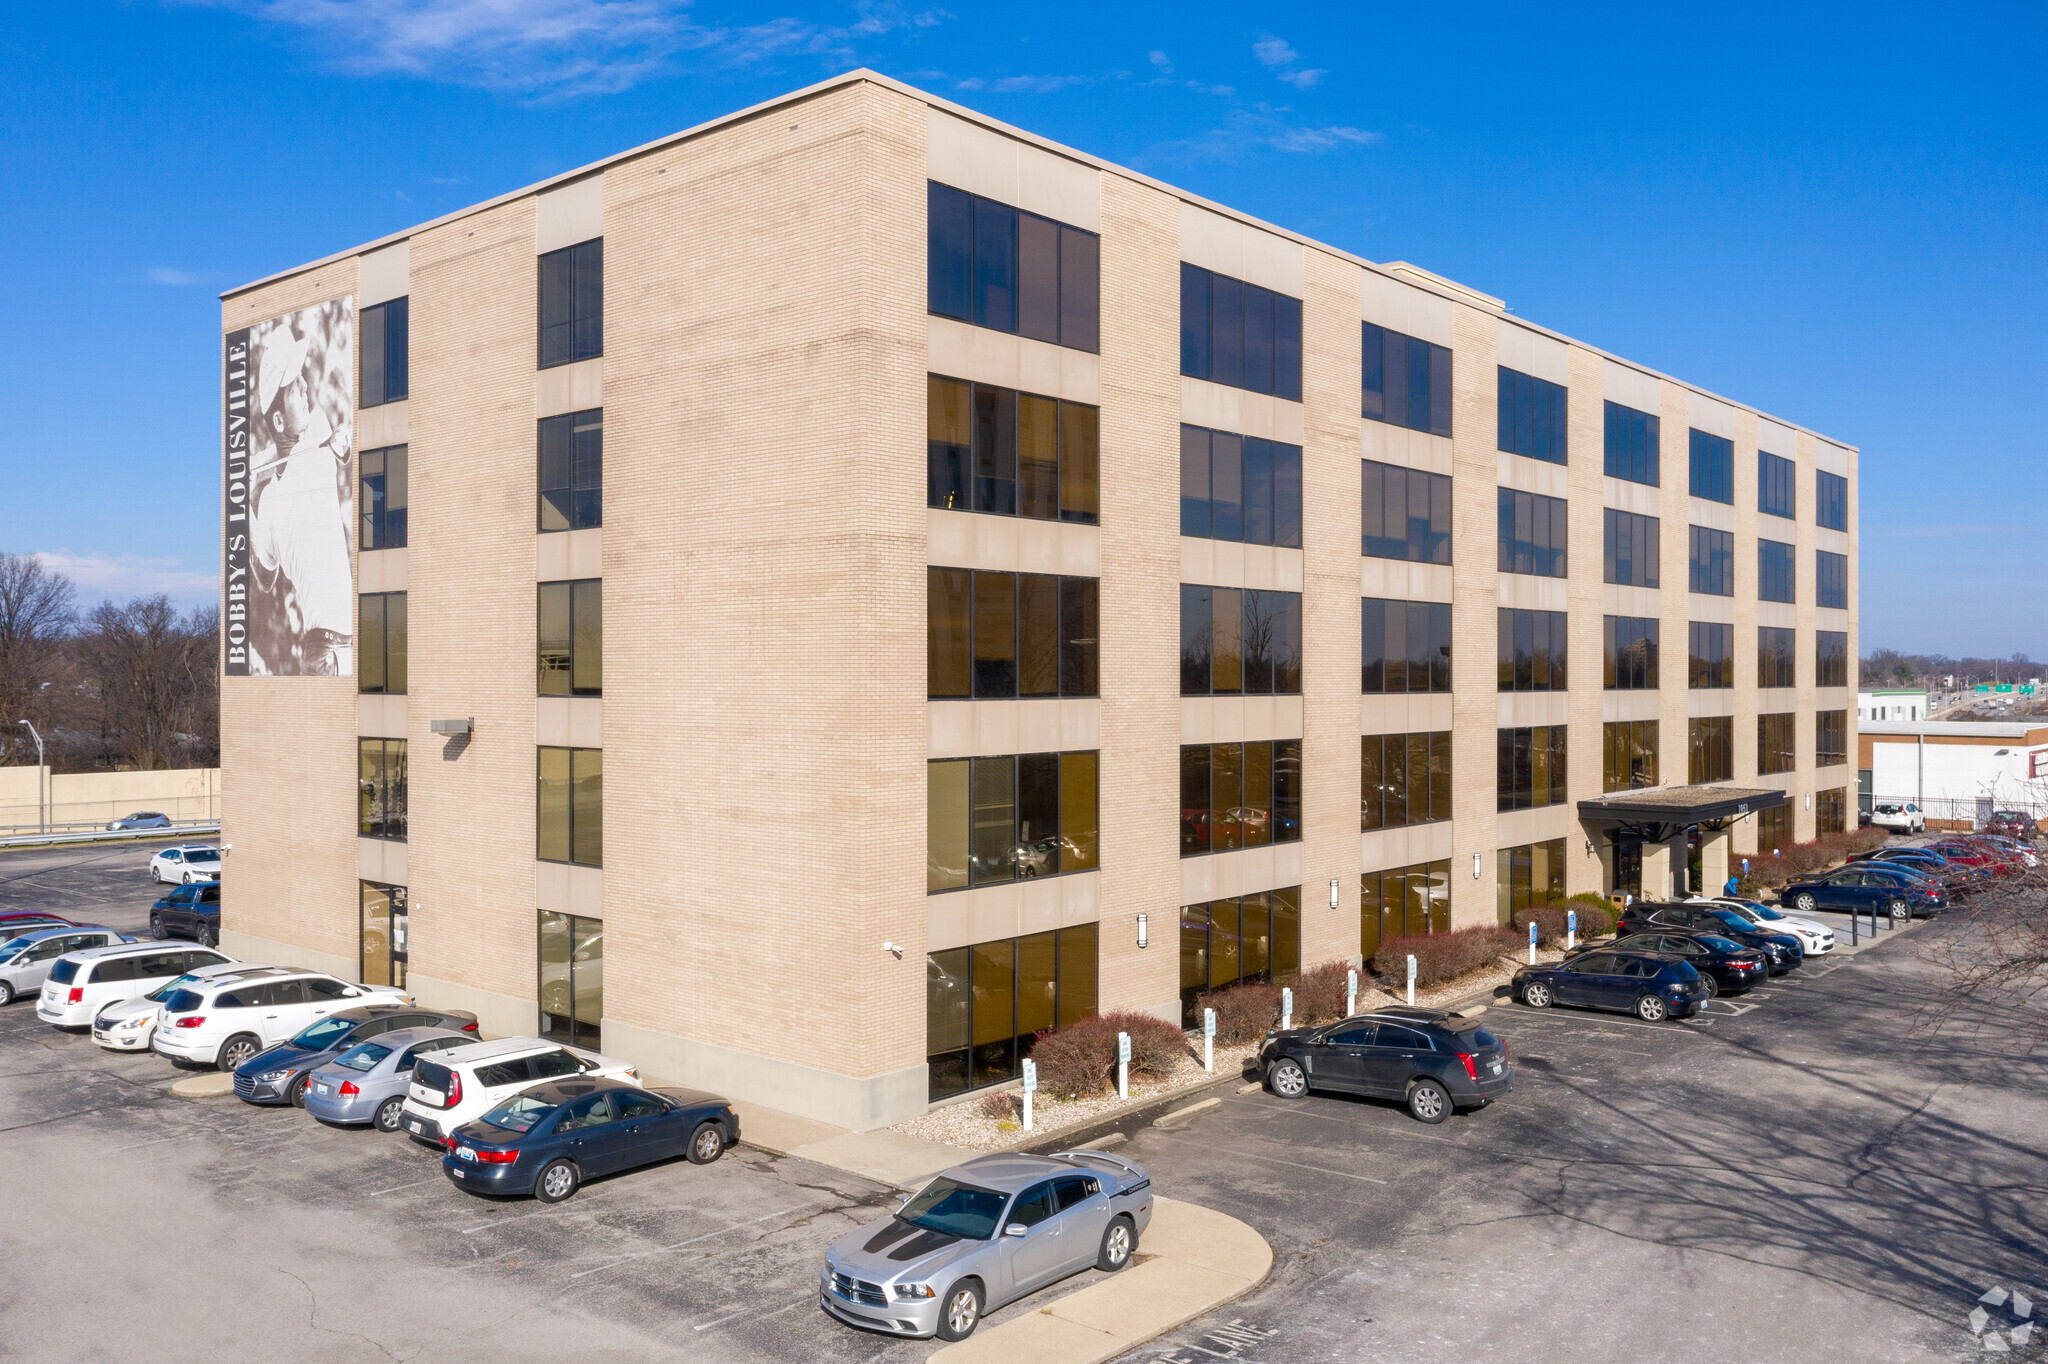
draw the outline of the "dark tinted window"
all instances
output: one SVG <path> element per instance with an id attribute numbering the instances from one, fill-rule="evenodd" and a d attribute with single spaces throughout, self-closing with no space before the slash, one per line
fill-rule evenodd
<path id="1" fill-rule="evenodd" d="M 405 739 L 359 738 L 358 808 L 360 836 L 404 840 L 407 835 L 408 803 L 407 747 Z"/>
<path id="2" fill-rule="evenodd" d="M 1302 740 L 1181 746 L 1181 856 L 1295 841 L 1301 840 Z"/>
<path id="3" fill-rule="evenodd" d="M 1018 1196 L 1010 1211 L 1007 1222 L 1027 1227 L 1034 1226 L 1051 1217 L 1056 1212 L 1051 1183 L 1042 1183 L 1027 1190 Z"/>
<path id="4" fill-rule="evenodd" d="M 1824 551 L 1817 551 L 1816 592 L 1816 604 L 1822 607 L 1847 608 L 1847 556 Z"/>
<path id="5" fill-rule="evenodd" d="M 1448 731 L 1361 736 L 1361 830 L 1401 828 L 1449 819 L 1452 734 Z"/>
<path id="6" fill-rule="evenodd" d="M 1603 683 L 1606 690 L 1655 690 L 1660 686 L 1658 664 L 1660 622 L 1654 618 L 1607 616 L 1603 618 Z"/>
<path id="7" fill-rule="evenodd" d="M 1689 491 L 1692 496 L 1724 503 L 1733 504 L 1733 443 L 1729 440 L 1694 429 L 1690 431 L 1690 478 Z"/>
<path id="8" fill-rule="evenodd" d="M 1567 690 L 1567 613 L 1501 608 L 1497 612 L 1497 690 L 1502 692 Z"/>
<path id="9" fill-rule="evenodd" d="M 1367 1025 L 1349 1028 L 1325 1035 L 1324 1042 L 1333 1045 L 1362 1046 L 1372 1045 L 1376 1034 L 1376 1025 Z"/>
<path id="10" fill-rule="evenodd" d="M 1369 323 L 1362 323 L 1362 415 L 1369 419 L 1447 437 L 1451 435 L 1451 352 L 1446 348 Z"/>
<path id="11" fill-rule="evenodd" d="M 1498 367 L 1498 449 L 1561 465 L 1567 464 L 1568 389 L 1564 386 L 1503 367 Z"/>
<path id="12" fill-rule="evenodd" d="M 78 975 L 81 963 L 60 960 L 52 967 L 48 977 L 51 982 L 61 985 L 69 985 Z M 109 968 L 132 967 L 132 962 L 109 961 L 101 963 L 98 972 L 92 977 L 96 981 L 103 981 L 131 978 L 125 975 L 109 974 Z"/>
<path id="13" fill-rule="evenodd" d="M 1498 1045 L 1499 1039 L 1483 1026 L 1458 1030 L 1455 1035 L 1460 1042 L 1474 1050 L 1481 1050 Z"/>
<path id="14" fill-rule="evenodd" d="M 525 1083 L 534 1078 L 529 1061 L 525 1057 L 514 1060 L 479 1066 L 475 1072 L 478 1085 L 487 1088 L 493 1088 Z M 425 1069 L 423 1065 L 416 1069 Z"/>
<path id="15" fill-rule="evenodd" d="M 605 1092 L 577 1100 L 569 1105 L 556 1124 L 555 1131 L 559 1133 L 600 1126 L 612 1120 L 611 1093 Z"/>
<path id="16" fill-rule="evenodd" d="M 314 1002 L 321 1002 L 337 1000 L 347 997 L 348 987 L 341 982 L 328 977 L 312 977 L 301 982 Z"/>
<path id="17" fill-rule="evenodd" d="M 1181 534 L 1295 548 L 1301 546 L 1301 447 L 1183 424 L 1181 431 Z"/>
<path id="18" fill-rule="evenodd" d="M 1301 595 L 1296 593 L 1182 584 L 1181 591 L 1181 690 L 1183 695 L 1298 694 L 1301 689 Z"/>
<path id="19" fill-rule="evenodd" d="M 1845 531 L 1847 527 L 1846 503 L 1847 499 L 1847 482 L 1845 477 L 1825 472 L 1818 472 L 1816 476 L 1817 502 L 1816 523 L 1823 527 Z"/>
<path id="20" fill-rule="evenodd" d="M 360 316 L 361 374 L 360 407 L 368 407 L 404 399 L 408 393 L 408 298 L 401 298 L 363 309 Z"/>
<path id="21" fill-rule="evenodd" d="M 602 579 L 595 578 L 570 581 L 544 582 L 537 586 L 538 694 L 545 696 L 597 696 L 602 694 Z"/>
<path id="22" fill-rule="evenodd" d="M 1447 692 L 1451 690 L 1451 633 L 1449 604 L 1362 599 L 1362 691 L 1366 693 Z"/>
<path id="23" fill-rule="evenodd" d="M 361 491 L 361 549 L 374 550 L 406 547 L 408 519 L 408 446 L 400 445 L 362 452 L 359 456 Z"/>
<path id="24" fill-rule="evenodd" d="M 1089 1178 L 1076 1176 L 1057 1179 L 1054 1185 L 1058 1209 L 1063 1212 L 1084 1203 L 1099 1187 L 1098 1182 Z"/>
<path id="25" fill-rule="evenodd" d="M 1097 350 L 1099 328 L 1099 238 L 1096 234 L 935 182 L 928 182 L 928 310 L 934 314 L 1083 351 Z"/>
<path id="26" fill-rule="evenodd" d="M 1689 526 L 1689 590 L 1696 593 L 1729 596 L 1734 594 L 1732 533 L 1696 526 Z"/>
<path id="27" fill-rule="evenodd" d="M 1447 476 L 1371 461 L 1362 461 L 1362 552 L 1365 556 L 1445 565 L 1451 563 L 1451 479 Z"/>
<path id="28" fill-rule="evenodd" d="M 413 1066 L 411 1082 L 446 1095 L 450 1086 L 451 1073 L 446 1066 L 418 1058 Z M 481 1073 L 477 1080 L 482 1083 Z"/>
<path id="29" fill-rule="evenodd" d="M 1816 674 L 1815 685 L 1821 687 L 1838 687 L 1847 685 L 1847 632 L 1818 631 L 1816 635 Z"/>
<path id="30" fill-rule="evenodd" d="M 302 980 L 273 981 L 262 987 L 263 995 L 258 1002 L 267 1007 L 272 1007 L 307 1003 L 309 996 L 308 983 Z"/>
<path id="31" fill-rule="evenodd" d="M 172 992 L 163 999 L 163 1006 L 167 1011 L 177 1013 L 189 1012 L 201 1006 L 204 998 L 196 992 L 188 989 L 180 989 Z"/>
<path id="32" fill-rule="evenodd" d="M 1790 603 L 1796 600 L 1796 571 L 1794 546 L 1786 543 L 1759 539 L 1759 559 L 1758 600 Z"/>
<path id="33" fill-rule="evenodd" d="M 1383 1047 L 1398 1048 L 1408 1050 L 1434 1050 L 1433 1045 L 1427 1036 L 1412 1029 L 1381 1022 L 1378 1026 L 1376 1045 Z"/>
<path id="34" fill-rule="evenodd" d="M 1098 521 L 1099 410 L 1093 407 L 997 387 L 928 375 L 927 446 L 928 505 L 948 509 L 1093 524 Z"/>
<path id="35" fill-rule="evenodd" d="M 1567 574 L 1568 508 L 1565 500 L 1501 487 L 1498 491 L 1498 572 L 1562 578 Z"/>
<path id="36" fill-rule="evenodd" d="M 1689 723 L 1689 759 L 1688 780 L 1693 783 L 1730 780 L 1732 776 L 1733 718 L 1728 716 L 1693 718 Z"/>
<path id="37" fill-rule="evenodd" d="M 1603 580 L 1608 583 L 1654 588 L 1659 586 L 1660 525 L 1659 518 L 1634 514 L 1609 508 L 1603 510 Z"/>
<path id="38" fill-rule="evenodd" d="M 1688 639 L 1688 686 L 1693 689 L 1725 689 L 1734 687 L 1734 669 L 1733 626 L 1727 623 L 1705 622 L 1689 622 Z"/>
<path id="39" fill-rule="evenodd" d="M 264 989 L 260 984 L 239 989 L 223 991 L 214 997 L 211 1008 L 240 1008 L 253 1007 L 266 1002 L 263 997 Z M 174 1011 L 194 1008 L 199 1005 L 196 995 L 192 1004 L 180 1005 L 175 1002 L 176 998 L 166 1002 L 166 1007 Z"/>
<path id="40" fill-rule="evenodd" d="M 1627 978 L 1646 979 L 1655 977 L 1663 967 L 1664 963 L 1642 958 L 1624 959 L 1620 974 Z"/>
<path id="41" fill-rule="evenodd" d="M 540 1054 L 532 1059 L 533 1074 L 537 1078 L 554 1078 L 582 1073 L 582 1065 L 567 1051 L 555 1050 Z"/>
<path id="42" fill-rule="evenodd" d="M 1795 631 L 1790 628 L 1760 627 L 1758 631 L 1758 686 L 1766 688 L 1791 687 L 1795 685 Z"/>
<path id="43" fill-rule="evenodd" d="M 1613 953 L 1591 954 L 1580 959 L 1568 967 L 1576 973 L 1591 974 L 1610 974 L 1616 972 L 1621 959 Z"/>
<path id="44" fill-rule="evenodd" d="M 545 532 L 592 528 L 602 525 L 603 409 L 591 409 L 542 419 L 538 422 L 538 530 Z"/>
<path id="45" fill-rule="evenodd" d="M 1035 574 L 999 573 L 932 567 L 928 571 L 928 694 L 935 698 L 1083 697 L 1097 695 L 1099 646 L 1098 579 Z"/>
<path id="46" fill-rule="evenodd" d="M 1606 475 L 1651 486 L 1659 485 L 1659 417 L 1608 400 L 1605 405 L 1604 471 Z"/>
<path id="47" fill-rule="evenodd" d="M 1559 804 L 1565 801 L 1567 725 L 1497 729 L 1497 810 L 1501 812 Z"/>
<path id="48" fill-rule="evenodd" d="M 1182 374 L 1201 379 L 1297 401 L 1301 398 L 1301 301 L 1185 262 L 1181 266 L 1182 332 Z"/>
<path id="49" fill-rule="evenodd" d="M 1759 509 L 1762 513 L 1788 518 L 1796 515 L 1796 465 L 1793 461 L 1759 450 Z"/>
<path id="50" fill-rule="evenodd" d="M 539 256 L 539 367 L 545 368 L 597 357 L 603 353 L 603 241 L 599 238 Z"/>
<path id="51" fill-rule="evenodd" d="M 621 1121 L 660 1116 L 668 1111 L 667 1105 L 660 1099 L 652 1095 L 637 1091 L 614 1091 L 615 1105 L 618 1116 Z"/>
<path id="52" fill-rule="evenodd" d="M 408 626 L 407 593 L 377 593 L 359 595 L 358 690 L 363 693 L 404 694 L 408 686 Z"/>

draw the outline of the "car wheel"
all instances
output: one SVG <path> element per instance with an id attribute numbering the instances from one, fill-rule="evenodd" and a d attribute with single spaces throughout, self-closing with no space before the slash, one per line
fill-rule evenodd
<path id="1" fill-rule="evenodd" d="M 1889 916 L 1894 925 L 1903 925 L 1910 921 L 1910 908 L 1904 901 L 1894 900 L 1889 907 Z"/>
<path id="2" fill-rule="evenodd" d="M 287 1098 L 291 1106 L 303 1109 L 306 1104 L 306 1098 L 307 1078 L 302 1075 L 290 1083 L 287 1092 Z"/>
<path id="3" fill-rule="evenodd" d="M 1274 1064 L 1269 1072 L 1268 1079 L 1270 1087 L 1275 1094 L 1285 1098 L 1294 1099 L 1304 1096 L 1309 1088 L 1305 1073 L 1299 1063 L 1292 1059 L 1284 1058 Z"/>
<path id="4" fill-rule="evenodd" d="M 691 1163 L 703 1165 L 717 1160 L 725 1148 L 724 1133 L 716 1121 L 707 1121 L 700 1124 L 691 1136 L 687 1150 L 687 1157 Z"/>
<path id="5" fill-rule="evenodd" d="M 1541 982 L 1532 982 L 1525 987 L 1522 994 L 1522 1002 L 1529 1007 L 1538 1008 L 1548 1008 L 1554 1000 L 1549 986 Z"/>
<path id="6" fill-rule="evenodd" d="M 577 1172 L 572 1163 L 565 1159 L 557 1159 L 544 1167 L 537 1176 L 534 1192 L 535 1199 L 544 1203 L 560 1203 L 574 1194 L 580 1182 Z"/>
<path id="7" fill-rule="evenodd" d="M 401 1125 L 404 1096 L 394 1096 L 384 1101 L 376 1110 L 372 1125 L 380 1132 L 397 1132 Z"/>
<path id="8" fill-rule="evenodd" d="M 1426 1124 L 1437 1124 L 1443 1122 L 1450 1114 L 1452 1107 L 1450 1096 L 1436 1080 L 1423 1079 L 1417 1081 L 1410 1087 L 1407 1098 L 1408 1109 L 1413 1117 Z"/>
<path id="9" fill-rule="evenodd" d="M 1795 906 L 1803 913 L 1812 913 L 1817 907 L 1817 903 L 1813 895 L 1809 893 L 1801 893 L 1796 897 Z"/>
<path id="10" fill-rule="evenodd" d="M 6 981 L 0 979 L 0 1006 L 4 1006 L 13 1002 L 15 995 L 13 987 Z"/>
<path id="11" fill-rule="evenodd" d="M 1663 1021 L 1667 1017 L 1668 1009 L 1665 1001 L 1659 995 L 1647 994 L 1639 998 L 1635 1010 L 1642 1019 L 1651 1022 Z"/>
<path id="12" fill-rule="evenodd" d="M 1116 1272 L 1129 1264 L 1136 1247 L 1136 1234 L 1129 1218 L 1122 1214 L 1113 1219 L 1105 1230 L 1099 1249 L 1096 1268 L 1104 1272 Z"/>
<path id="13" fill-rule="evenodd" d="M 979 1284 L 971 1279 L 955 1285 L 948 1291 L 940 1317 L 936 1334 L 940 1339 L 951 1342 L 964 1340 L 973 1333 L 980 1320 L 982 1305 L 982 1292 Z"/>
<path id="14" fill-rule="evenodd" d="M 199 946 L 211 948 L 217 945 L 217 931 L 210 925 L 201 925 L 197 931 L 196 939 Z"/>
<path id="15" fill-rule="evenodd" d="M 231 1073 L 258 1053 L 259 1047 L 257 1039 L 247 1034 L 238 1034 L 223 1042 L 217 1054 L 216 1066 L 218 1070 Z"/>
<path id="16" fill-rule="evenodd" d="M 152 914 L 149 927 L 150 934 L 153 940 L 162 941 L 168 937 L 159 915 Z"/>

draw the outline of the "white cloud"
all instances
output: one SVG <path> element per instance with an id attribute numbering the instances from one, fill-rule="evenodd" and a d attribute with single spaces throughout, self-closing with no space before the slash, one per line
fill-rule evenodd
<path id="1" fill-rule="evenodd" d="M 1073 86 L 1093 83 L 1099 78 L 1088 76 L 1044 76 L 1023 75 L 986 80 L 980 77 L 971 77 L 957 83 L 956 88 L 975 91 L 984 90 L 995 93 L 1051 94 Z"/>
<path id="2" fill-rule="evenodd" d="M 1286 111 L 1260 105 L 1256 111 L 1234 110 L 1222 126 L 1194 138 L 1160 144 L 1150 149 L 1150 154 L 1170 160 L 1216 159 L 1231 160 L 1247 152 L 1268 150 L 1292 154 L 1320 154 L 1382 143 L 1383 134 L 1346 125 L 1296 126 L 1281 117 Z"/>
<path id="3" fill-rule="evenodd" d="M 122 598 L 163 593 L 183 605 L 202 604 L 216 599 L 220 590 L 217 570 L 196 571 L 183 568 L 180 559 L 129 554 L 111 555 L 95 551 L 80 553 L 67 549 L 38 551 L 32 555 L 50 569 L 65 575 L 78 587 L 81 598 L 100 596 Z"/>
<path id="4" fill-rule="evenodd" d="M 749 26 L 703 26 L 687 16 L 688 0 L 166 0 L 222 8 L 308 36 L 333 68 L 358 76 L 404 76 L 535 98 L 617 93 L 666 70 L 688 55 L 700 66 L 738 68 L 780 56 L 813 55 L 851 60 L 851 41 L 879 36 L 899 27 L 930 27 L 946 16 L 943 10 L 906 11 L 889 3 L 862 4 L 852 25 L 832 26 L 784 16 Z"/>
<path id="5" fill-rule="evenodd" d="M 1150 64 L 1165 74 L 1170 74 L 1173 69 L 1171 61 L 1166 51 L 1154 49 L 1147 55 Z"/>
<path id="6" fill-rule="evenodd" d="M 200 283 L 203 277 L 201 273 L 162 267 L 151 267 L 147 272 L 150 283 L 171 287 L 184 287 Z"/>
<path id="7" fill-rule="evenodd" d="M 1306 90 L 1317 84 L 1329 69 L 1298 69 L 1299 55 L 1285 40 L 1269 35 L 1252 45 L 1253 56 L 1262 64 L 1274 72 L 1276 78 L 1300 90 Z"/>

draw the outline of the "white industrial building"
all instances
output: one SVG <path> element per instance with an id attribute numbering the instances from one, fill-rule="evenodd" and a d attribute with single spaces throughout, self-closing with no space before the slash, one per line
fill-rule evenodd
<path id="1" fill-rule="evenodd" d="M 1999 722 L 1888 721 L 1864 719 L 1860 727 L 1859 777 L 1864 811 L 1873 803 L 1911 801 L 1921 806 L 1931 827 L 1978 827 L 1995 810 L 2025 810 L 2038 821 L 2048 819 L 2048 724 Z"/>

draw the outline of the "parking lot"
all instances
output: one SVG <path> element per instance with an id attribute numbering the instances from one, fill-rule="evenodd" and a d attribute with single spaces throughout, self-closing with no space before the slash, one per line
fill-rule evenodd
<path id="1" fill-rule="evenodd" d="M 1277 1252 L 1273 1277 L 1260 1291 L 1130 1356 L 1135 1360 L 1280 1359 L 1903 1360 L 1981 1355 L 1968 1315 L 1987 1288 L 2048 1289 L 2048 1061 L 2006 1053 L 2000 1033 L 1916 1031 L 1909 1016 L 1939 982 L 1917 951 L 1934 934 L 1971 931 L 1959 915 L 1817 962 L 1683 1024 L 1497 1003 L 1485 1017 L 1513 1048 L 1518 1087 L 1493 1108 L 1426 1128 L 1391 1103 L 1316 1094 L 1295 1103 L 1228 1085 L 1218 1108 L 1167 1128 L 1132 1125 L 1124 1153 L 1145 1162 L 1162 1193 L 1219 1208 L 1260 1230 Z M 9 1138 L 10 1346 L 39 1359 L 104 1359 L 140 1344 L 164 1359 L 736 1359 L 923 1359 L 934 1347 L 853 1333 L 819 1314 L 812 1287 L 823 1246 L 890 1205 L 886 1189 L 842 1172 L 742 1147 L 708 1168 L 677 1162 L 592 1183 L 567 1204 L 491 1203 L 451 1187 L 433 1152 L 387 1135 L 325 1128 L 299 1111 L 169 1097 L 177 1071 L 155 1055 L 116 1056 L 38 1022 L 26 1002 L 0 1013 L 0 1123 Z M 141 929 L 153 896 L 136 849 L 0 857 L 0 902 Z M 990 1317 L 990 1325 L 1046 1305 L 1043 1294 Z"/>

